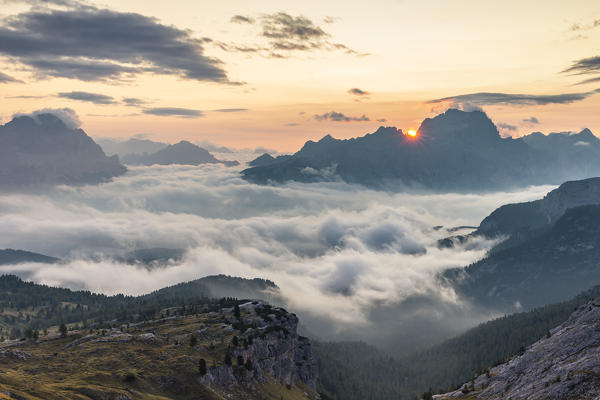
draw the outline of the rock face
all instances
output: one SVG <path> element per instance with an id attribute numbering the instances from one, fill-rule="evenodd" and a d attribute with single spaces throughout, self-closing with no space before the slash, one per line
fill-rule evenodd
<path id="1" fill-rule="evenodd" d="M 413 138 L 392 127 L 381 127 L 374 133 L 348 140 L 339 140 L 327 135 L 317 142 L 309 141 L 295 155 L 275 159 L 263 156 L 250 163 L 251 167 L 242 172 L 244 178 L 257 183 L 282 182 L 290 180 L 310 182 L 338 179 L 377 188 L 401 189 L 411 187 L 438 190 L 494 190 L 543 183 L 558 183 L 564 180 L 589 176 L 592 170 L 600 172 L 600 161 L 597 157 L 594 162 L 595 169 L 575 172 L 573 168 L 565 172 L 563 166 L 556 166 L 551 156 L 544 150 L 530 146 L 522 139 L 502 138 L 492 121 L 481 111 L 465 112 L 457 110 L 450 110 L 433 118 L 425 119 L 418 130 L 418 136 Z"/>
<path id="2" fill-rule="evenodd" d="M 242 348 L 234 348 L 231 354 L 234 365 L 238 357 L 251 363 L 246 366 L 231 367 L 227 366 L 210 367 L 207 374 L 200 378 L 204 384 L 225 387 L 234 384 L 240 384 L 244 386 L 252 386 L 253 382 L 265 382 L 268 376 L 285 385 L 293 385 L 297 382 L 301 382 L 310 388 L 316 390 L 318 375 L 318 369 L 316 361 L 312 356 L 310 341 L 306 338 L 302 337 L 297 334 L 298 319 L 295 314 L 289 314 L 284 309 L 266 306 L 261 303 L 248 303 L 241 306 L 243 324 L 248 326 L 252 325 L 258 327 L 252 343 Z"/>
<path id="3" fill-rule="evenodd" d="M 461 295 L 472 300 L 474 304 L 485 306 L 500 312 L 516 312 L 568 299 L 582 291 L 588 289 L 600 280 L 600 270 L 598 261 L 600 257 L 600 246 L 597 245 L 600 240 L 600 204 L 570 208 L 551 226 L 532 236 L 507 247 L 492 251 L 487 257 L 463 269 L 448 270 L 444 275 Z"/>
<path id="4" fill-rule="evenodd" d="M 576 310 L 566 322 L 549 332 L 549 336 L 529 346 L 523 354 L 512 359 L 508 362 L 492 368 L 485 374 L 481 375 L 454 392 L 433 396 L 437 400 L 460 399 L 480 399 L 493 400 L 497 399 L 530 400 L 598 399 L 600 394 L 600 305 L 596 302 L 591 302 Z"/>
<path id="5" fill-rule="evenodd" d="M 132 165 L 168 165 L 175 164 L 190 165 L 213 164 L 223 164 L 227 166 L 234 166 L 240 164 L 236 161 L 222 161 L 217 159 L 210 153 L 206 150 L 187 141 L 181 141 L 173 145 L 170 145 L 154 153 L 130 154 L 123 157 L 123 162 Z"/>
<path id="6" fill-rule="evenodd" d="M 34 117 L 26 116 L 17 117 L 8 123 L 0 127 L 0 188 L 9 189 L 27 188 L 60 184 L 94 184 L 125 173 L 126 169 L 119 162 L 118 157 L 107 157 L 99 146 L 82 129 L 71 129 L 59 118 L 52 114 L 39 114 Z"/>
<path id="7" fill-rule="evenodd" d="M 567 209 L 583 205 L 600 204 L 600 178 L 595 178 L 565 182 L 556 189 L 552 190 L 542 199 L 530 202 L 510 204 L 498 208 L 482 221 L 477 232 L 489 237 L 504 235 L 508 236 L 526 231 L 534 231 L 552 224 L 562 216 Z"/>

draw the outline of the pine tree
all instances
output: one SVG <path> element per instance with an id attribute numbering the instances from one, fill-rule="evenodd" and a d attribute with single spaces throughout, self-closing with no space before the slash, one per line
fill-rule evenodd
<path id="1" fill-rule="evenodd" d="M 203 376 L 207 374 L 207 367 L 205 359 L 201 358 L 199 361 L 199 374 Z"/>

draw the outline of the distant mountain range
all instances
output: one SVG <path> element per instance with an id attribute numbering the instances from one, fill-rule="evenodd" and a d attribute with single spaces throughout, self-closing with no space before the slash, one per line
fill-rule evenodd
<path id="1" fill-rule="evenodd" d="M 226 166 L 235 166 L 240 164 L 236 161 L 225 161 L 219 160 L 206 150 L 188 141 L 181 141 L 173 145 L 169 145 L 153 153 L 134 154 L 130 154 L 123 156 L 123 163 L 131 165 L 168 165 L 175 164 L 190 165 L 213 164 L 222 164 Z"/>
<path id="2" fill-rule="evenodd" d="M 381 127 L 374 133 L 348 140 L 339 140 L 327 135 L 317 142 L 309 141 L 297 152 L 291 156 L 274 158 L 265 154 L 250 163 L 250 167 L 242 172 L 242 176 L 249 181 L 263 184 L 289 181 L 314 182 L 341 179 L 348 182 L 362 184 L 369 187 L 391 189 L 414 188 L 440 190 L 494 190 L 536 184 L 560 183 L 566 180 L 583 178 L 600 174 L 600 145 L 597 138 L 587 129 L 576 135 L 556 134 L 545 136 L 537 133 L 521 139 L 502 138 L 493 122 L 481 111 L 465 112 L 452 109 L 433 118 L 425 119 L 418 130 L 418 136 L 413 138 L 392 127 Z M 569 148 L 565 150 L 566 142 Z"/>
<path id="3" fill-rule="evenodd" d="M 102 150 L 83 130 L 69 128 L 58 116 L 49 113 L 32 116 L 20 116 L 0 127 L 0 188 L 7 189 L 32 188 L 46 185 L 67 184 L 95 184 L 125 173 L 127 169 L 120 164 L 118 157 L 107 157 Z"/>
<path id="4" fill-rule="evenodd" d="M 29 262 L 36 263 L 55 263 L 60 261 L 60 259 L 40 254 L 27 251 L 10 249 L 0 250 L 0 265 L 11 265 Z"/>
<path id="5" fill-rule="evenodd" d="M 96 140 L 98 144 L 102 147 L 106 154 L 111 155 L 117 155 L 121 158 L 131 154 L 135 154 L 154 153 L 165 148 L 169 145 L 168 143 L 158 142 L 147 139 L 142 139 L 132 138 L 124 141 L 113 139 L 101 138 Z"/>

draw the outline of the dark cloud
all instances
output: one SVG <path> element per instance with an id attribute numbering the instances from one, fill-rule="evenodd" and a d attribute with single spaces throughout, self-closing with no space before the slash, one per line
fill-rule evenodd
<path id="1" fill-rule="evenodd" d="M 375 121 L 380 122 L 382 123 L 387 122 L 387 119 L 383 118 L 378 119 Z"/>
<path id="2" fill-rule="evenodd" d="M 88 81 L 124 79 L 145 72 L 173 75 L 187 79 L 230 83 L 220 61 L 205 55 L 203 45 L 207 40 L 194 38 L 189 31 L 161 24 L 158 20 L 135 13 L 125 13 L 86 6 L 63 10 L 33 7 L 30 11 L 0 19 L 0 54 L 10 57 L 30 67 L 40 76 L 64 77 Z"/>
<path id="3" fill-rule="evenodd" d="M 184 108 L 164 107 L 160 108 L 154 108 L 144 109 L 142 112 L 145 114 L 160 116 L 177 116 L 187 118 L 196 118 L 203 117 L 204 113 L 199 110 L 188 109 Z"/>
<path id="4" fill-rule="evenodd" d="M 109 104 L 117 104 L 113 97 L 105 95 L 80 91 L 74 91 L 72 92 L 67 92 L 59 93 L 58 97 L 81 101 L 90 102 L 96 104 L 106 105 Z"/>
<path id="5" fill-rule="evenodd" d="M 532 116 L 532 117 L 524 119 L 523 120 L 524 123 L 535 124 L 539 124 L 539 120 L 535 117 Z"/>
<path id="6" fill-rule="evenodd" d="M 358 88 L 352 88 L 348 90 L 348 93 L 359 96 L 366 96 L 371 94 L 370 92 L 362 90 Z"/>
<path id="7" fill-rule="evenodd" d="M 292 52 L 306 52 L 318 50 L 333 51 L 342 51 L 346 53 L 361 56 L 366 55 L 357 52 L 343 44 L 331 42 L 331 35 L 307 17 L 301 16 L 293 16 L 284 12 L 280 12 L 272 14 L 264 14 L 258 18 L 261 31 L 258 35 L 268 41 L 267 45 L 243 45 L 232 43 L 217 42 L 213 44 L 225 51 L 234 52 L 255 53 L 268 58 L 288 58 Z M 236 15 L 231 18 L 231 22 L 253 24 L 256 20 L 246 16 Z M 323 22 L 330 23 L 334 21 L 333 17 L 327 17 Z"/>
<path id="8" fill-rule="evenodd" d="M 124 105 L 129 106 L 136 107 L 144 105 L 150 103 L 147 101 L 142 99 L 129 97 L 127 98 L 123 98 L 122 101 Z"/>
<path id="9" fill-rule="evenodd" d="M 298 126 L 301 124 L 297 123 L 286 123 L 285 126 L 292 127 Z"/>
<path id="10" fill-rule="evenodd" d="M 255 21 L 254 18 L 248 16 L 238 15 L 233 15 L 235 16 L 231 17 L 230 21 L 234 23 L 241 23 L 254 24 Z"/>
<path id="11" fill-rule="evenodd" d="M 367 116 L 363 115 L 359 117 L 355 117 L 347 116 L 345 114 L 338 112 L 333 111 L 319 115 L 314 115 L 315 119 L 320 121 L 327 120 L 338 122 L 365 122 L 371 120 Z"/>
<path id="12" fill-rule="evenodd" d="M 476 107 L 488 105 L 536 105 L 559 104 L 567 104 L 583 100 L 598 92 L 596 91 L 550 95 L 509 94 L 503 93 L 487 93 L 485 92 L 454 96 L 431 100 L 426 103 L 430 104 L 450 102 L 457 106 L 470 107 Z"/>
<path id="13" fill-rule="evenodd" d="M 578 23 L 574 23 L 570 28 L 571 31 L 581 31 L 590 30 L 595 28 L 600 27 L 600 19 L 597 19 L 591 22 L 592 23 L 581 25 L 583 24 Z"/>
<path id="14" fill-rule="evenodd" d="M 4 73 L 0 72 L 0 83 L 22 83 L 22 81 L 20 81 Z"/>
<path id="15" fill-rule="evenodd" d="M 498 123 L 497 126 L 502 129 L 512 131 L 516 131 L 517 129 L 517 127 L 513 125 L 511 125 L 507 123 Z"/>
<path id="16" fill-rule="evenodd" d="M 246 111 L 249 109 L 243 108 L 226 108 L 224 109 L 216 109 L 211 111 L 216 112 L 227 113 L 242 112 Z"/>
<path id="17" fill-rule="evenodd" d="M 561 72 L 565 73 L 569 73 L 577 75 L 600 74 L 600 56 L 596 56 L 578 60 L 573 63 L 570 67 Z M 600 76 L 596 76 L 577 83 L 582 84 L 594 83 L 600 81 Z"/>
<path id="18" fill-rule="evenodd" d="M 8 96 L 4 98 L 11 99 L 39 99 L 48 97 L 49 96 L 35 95 L 19 95 L 15 96 Z"/>

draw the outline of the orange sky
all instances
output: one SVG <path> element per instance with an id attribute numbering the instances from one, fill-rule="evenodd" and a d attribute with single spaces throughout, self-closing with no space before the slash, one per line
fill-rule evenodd
<path id="1" fill-rule="evenodd" d="M 367 3 L 306 1 L 300 2 L 261 0 L 252 2 L 224 0 L 215 4 L 190 0 L 165 2 L 133 0 L 107 0 L 94 6 L 120 13 L 134 13 L 156 18 L 156 23 L 188 31 L 192 39 L 209 38 L 213 41 L 202 45 L 204 55 L 220 60 L 230 82 L 244 82 L 238 85 L 185 78 L 178 74 L 145 72 L 129 76 L 124 80 L 87 80 L 45 76 L 23 59 L 4 51 L 0 42 L 0 71 L 19 81 L 0 83 L 0 115 L 5 122 L 16 112 L 28 112 L 43 108 L 71 107 L 78 113 L 86 131 L 94 137 L 128 137 L 142 132 L 155 139 L 173 142 L 182 139 L 203 140 L 234 147 L 264 146 L 284 151 L 296 151 L 307 139 L 317 139 L 329 133 L 338 138 L 351 137 L 374 131 L 379 125 L 393 125 L 405 130 L 418 127 L 421 120 L 443 109 L 449 103 L 435 109 L 427 100 L 480 92 L 538 95 L 552 95 L 590 92 L 600 87 L 600 82 L 575 85 L 586 77 L 560 73 L 578 60 L 600 55 L 600 5 L 597 0 L 563 1 L 506 1 L 499 3 L 465 0 L 452 1 L 375 0 Z M 574 130 L 588 127 L 600 135 L 600 97 L 600 93 L 566 104 L 530 105 L 509 104 L 481 106 L 495 122 L 514 126 L 513 130 L 502 129 L 502 134 L 518 136 L 538 129 L 544 132 Z M 268 48 L 274 42 L 263 34 L 264 17 L 281 11 L 294 18 L 303 16 L 324 33 L 316 49 L 280 52 L 281 58 L 247 52 L 225 51 L 216 42 L 230 46 Z M 168 107 L 202 111 L 202 118 L 146 115 L 143 109 Z M 58 96 L 65 92 L 81 92 L 105 95 L 115 100 L 110 104 L 98 104 Z M 1 17 L 6 25 L 9 17 L 29 11 L 29 5 L 10 0 L 3 8 Z M 336 121 L 314 117 L 332 112 L 340 113 L 354 120 L 364 116 L 370 121 Z M 144 105 L 129 108 L 122 101 L 126 96 L 144 100 Z M 232 15 L 242 15 L 254 20 L 254 24 L 232 23 Z M 370 93 L 361 97 L 347 92 L 353 87 Z M 537 117 L 538 124 L 524 123 L 525 118 Z M 234 112 L 215 112 L 219 109 L 246 109 Z M 332 47 L 343 43 L 344 49 Z"/>

